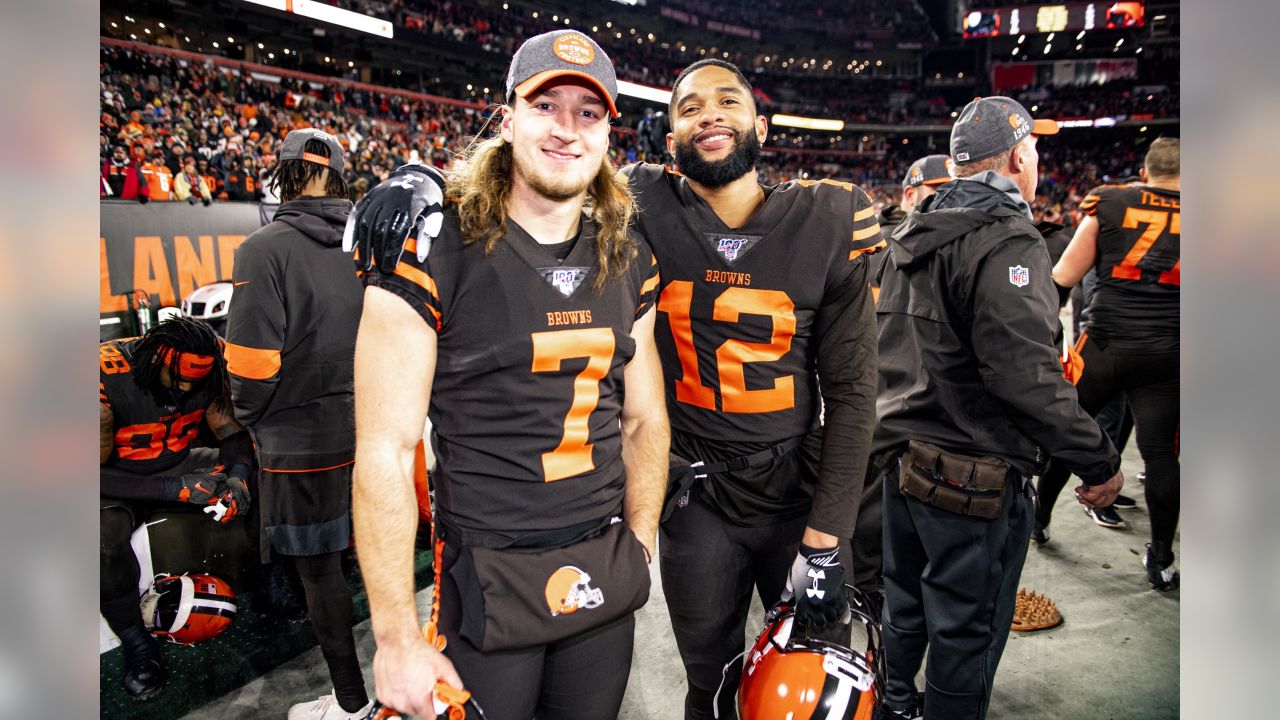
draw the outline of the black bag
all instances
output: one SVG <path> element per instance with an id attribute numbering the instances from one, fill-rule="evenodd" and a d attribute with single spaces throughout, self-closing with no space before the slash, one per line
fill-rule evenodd
<path id="1" fill-rule="evenodd" d="M 463 546 L 456 562 L 448 569 L 459 590 L 462 603 L 460 636 L 484 652 L 518 649 L 550 643 L 600 627 L 637 610 L 648 600 L 651 582 L 645 548 L 625 524 L 617 521 L 587 538 L 563 547 L 529 548 Z"/>
<path id="2" fill-rule="evenodd" d="M 953 513 L 985 519 L 994 519 L 1002 513 L 1004 495 L 1011 467 L 1006 461 L 991 457 L 975 457 L 947 451 L 926 442 L 911 440 L 901 462 L 899 484 L 901 492 L 923 503 Z"/>

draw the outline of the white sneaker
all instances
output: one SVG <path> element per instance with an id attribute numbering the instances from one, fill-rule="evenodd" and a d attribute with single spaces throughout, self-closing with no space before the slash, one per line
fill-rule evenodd
<path id="1" fill-rule="evenodd" d="M 353 713 L 348 713 L 342 709 L 336 700 L 335 694 L 331 693 L 320 697 L 312 701 L 293 705 L 289 710 L 287 720 L 358 720 L 367 716 L 373 705 L 372 699 L 362 708 Z"/>

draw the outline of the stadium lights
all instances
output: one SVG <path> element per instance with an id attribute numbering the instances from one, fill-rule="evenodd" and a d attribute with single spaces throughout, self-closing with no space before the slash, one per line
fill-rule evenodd
<path id="1" fill-rule="evenodd" d="M 161 22 L 158 22 L 158 27 L 162 29 L 165 29 L 166 27 L 165 23 Z"/>
<path id="2" fill-rule="evenodd" d="M 1077 40 L 1081 40 L 1087 32 L 1083 30 L 1077 34 L 1076 38 Z"/>
<path id="3" fill-rule="evenodd" d="M 671 97 L 671 91 L 667 89 L 656 88 L 618 79 L 617 83 L 619 94 L 659 103 L 665 105 L 669 104 Z"/>
<path id="4" fill-rule="evenodd" d="M 282 12 L 286 12 L 335 25 L 384 37 L 389 39 L 393 37 L 393 27 L 391 21 L 335 7 L 317 0 L 243 0 Z"/>
<path id="5" fill-rule="evenodd" d="M 813 118 L 780 114 L 774 114 L 770 120 L 775 126 L 790 127 L 813 130 L 818 130 L 839 132 L 844 129 L 845 122 L 840 120 Z"/>

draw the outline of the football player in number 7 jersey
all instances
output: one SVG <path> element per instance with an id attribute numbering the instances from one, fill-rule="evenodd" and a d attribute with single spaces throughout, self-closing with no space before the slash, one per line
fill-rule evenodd
<path id="1" fill-rule="evenodd" d="M 823 628 L 824 636 L 846 644 L 844 577 L 871 591 L 878 589 L 880 532 L 877 503 L 860 515 L 866 465 L 875 419 L 877 340 L 865 253 L 883 247 L 874 208 L 862 190 L 847 183 L 800 180 L 766 188 L 758 182 L 755 167 L 767 129 L 744 75 L 730 63 L 705 59 L 683 70 L 672 91 L 668 143 L 681 172 L 644 164 L 624 168 L 639 206 L 638 225 L 662 267 L 656 337 L 663 365 L 672 433 L 672 490 L 659 544 L 664 592 L 687 677 L 686 718 L 711 718 L 718 687 L 718 717 L 733 717 L 739 667 L 725 668 L 743 648 L 745 621 L 753 587 L 766 609 L 794 594 L 799 619 Z"/>
<path id="2" fill-rule="evenodd" d="M 434 170 L 403 168 L 357 208 L 357 225 L 424 222 L 401 259 L 402 230 L 388 266 L 374 265 L 374 247 L 361 244 L 367 289 L 355 353 L 356 449 L 353 514 L 377 647 L 374 663 L 378 699 L 400 711 L 434 718 L 433 690 L 438 679 L 471 693 L 491 719 L 617 717 L 631 666 L 635 608 L 646 599 L 667 470 L 668 428 L 653 330 L 658 270 L 648 246 L 628 228 L 634 201 L 608 161 L 609 118 L 617 115 L 613 64 L 593 40 L 574 30 L 558 30 L 526 40 L 512 60 L 496 135 L 478 141 L 448 179 L 449 207 L 426 201 Z M 429 412 L 436 454 L 436 593 L 429 644 L 418 630 L 411 561 L 418 516 L 411 473 L 414 450 Z M 418 198 L 405 213 L 398 197 Z"/>
<path id="3" fill-rule="evenodd" d="M 1151 520 L 1151 542 L 1143 560 L 1151 586 L 1164 592 L 1179 586 L 1172 548 L 1179 515 L 1180 467 L 1178 456 L 1180 376 L 1180 141 L 1172 137 L 1153 140 L 1141 170 L 1144 183 L 1127 186 L 1102 186 L 1092 191 L 1079 206 L 1086 215 L 1053 272 L 1055 283 L 1063 287 L 1075 286 L 1092 267 L 1098 270 L 1098 283 L 1089 307 L 1089 317 L 1075 348 L 1084 362 L 1076 384 L 1081 406 L 1095 417 L 1116 395 L 1125 394 L 1134 414 L 1138 445 L 1146 470 L 1145 496 Z M 1066 469 L 1055 463 L 1041 478 L 1038 489 L 1042 508 L 1050 507 L 1069 477 Z M 1038 512 L 1037 529 L 1048 526 L 1049 516 L 1044 509 Z"/>

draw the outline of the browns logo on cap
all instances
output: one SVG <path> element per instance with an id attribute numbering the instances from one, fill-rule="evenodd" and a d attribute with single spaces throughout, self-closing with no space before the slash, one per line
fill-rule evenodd
<path id="1" fill-rule="evenodd" d="M 571 77 L 582 79 L 599 91 L 611 115 L 616 118 L 619 114 L 616 105 L 618 92 L 616 74 L 613 64 L 602 48 L 586 35 L 575 30 L 564 29 L 541 34 L 524 42 L 513 56 L 508 72 L 505 87 L 508 102 L 516 95 L 527 98 L 548 82 L 556 78 Z"/>

